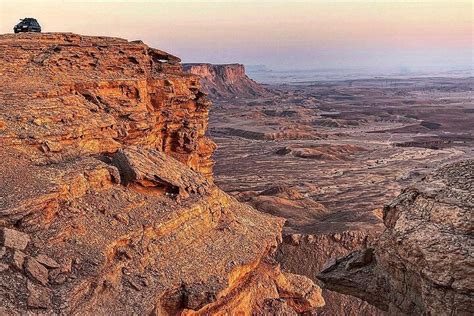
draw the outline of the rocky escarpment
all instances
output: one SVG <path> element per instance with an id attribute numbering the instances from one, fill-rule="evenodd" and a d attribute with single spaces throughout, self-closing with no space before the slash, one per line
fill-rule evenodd
<path id="1" fill-rule="evenodd" d="M 240 64 L 205 64 L 197 63 L 195 64 L 184 64 L 184 70 L 189 73 L 199 76 L 203 86 L 203 90 L 213 98 L 239 98 L 265 96 L 270 95 L 269 91 L 251 79 L 246 75 L 244 65 Z"/>
<path id="2" fill-rule="evenodd" d="M 227 195 L 213 184 L 211 154 L 216 146 L 204 136 L 210 103 L 201 91 L 198 77 L 183 73 L 178 58 L 140 43 L 112 38 L 46 33 L 44 34 L 0 35 L 0 158 L 0 261 L 0 314 L 22 313 L 153 315 L 261 314 L 285 311 L 294 314 L 309 311 L 323 304 L 319 289 L 308 278 L 281 271 L 272 256 L 281 236 L 282 220 L 258 212 Z"/>
<path id="3" fill-rule="evenodd" d="M 390 314 L 431 315 L 471 315 L 474 304 L 473 292 L 474 288 L 474 261 L 472 255 L 473 240 L 472 236 L 473 230 L 472 211 L 474 207 L 474 160 L 467 160 L 446 165 L 427 177 L 415 186 L 406 189 L 384 209 L 384 217 L 385 231 L 374 244 L 362 250 L 338 259 L 327 266 L 319 276 L 329 289 L 361 298 Z"/>

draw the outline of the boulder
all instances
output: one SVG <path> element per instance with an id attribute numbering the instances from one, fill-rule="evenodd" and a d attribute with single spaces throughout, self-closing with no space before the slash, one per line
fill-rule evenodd
<path id="1" fill-rule="evenodd" d="M 4 227 L 0 229 L 0 242 L 3 246 L 19 250 L 24 250 L 27 246 L 30 240 L 30 239 L 29 235 L 16 230 Z"/>

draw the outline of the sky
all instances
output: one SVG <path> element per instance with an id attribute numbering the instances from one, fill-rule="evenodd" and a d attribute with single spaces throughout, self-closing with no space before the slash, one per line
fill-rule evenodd
<path id="1" fill-rule="evenodd" d="M 45 32 L 72 32 L 87 35 L 104 35 L 125 38 L 131 40 L 140 39 L 149 45 L 179 56 L 184 62 L 239 63 L 250 65 L 264 65 L 274 70 L 305 69 L 343 69 L 348 68 L 373 69 L 378 71 L 424 69 L 431 71 L 473 68 L 473 1 L 456 0 L 412 1 L 381 1 L 355 0 L 351 1 L 307 0 L 303 1 L 277 0 L 250 1 L 246 0 L 209 1 L 133 0 L 0 0 L 0 33 L 11 33 L 14 25 L 23 17 L 36 17 Z"/>

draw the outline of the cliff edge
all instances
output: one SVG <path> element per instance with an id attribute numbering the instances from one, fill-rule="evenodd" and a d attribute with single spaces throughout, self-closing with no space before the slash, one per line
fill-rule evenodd
<path id="1" fill-rule="evenodd" d="M 213 184 L 211 155 L 216 147 L 205 135 L 210 104 L 201 90 L 198 76 L 183 73 L 179 58 L 136 41 L 130 42 L 119 38 L 92 37 L 61 33 L 0 35 L 0 243 L 0 314 L 42 313 L 47 314 L 116 314 L 177 315 L 303 313 L 323 304 L 319 288 L 305 277 L 282 272 L 272 256 L 281 237 L 282 220 L 261 213 L 227 195 Z"/>
<path id="2" fill-rule="evenodd" d="M 414 186 L 406 189 L 384 209 L 384 222 L 386 229 L 373 245 L 358 252 L 354 252 L 331 263 L 320 273 L 319 277 L 329 289 L 361 298 L 392 315 L 471 315 L 474 304 L 474 260 L 472 256 L 473 244 L 473 229 L 472 212 L 474 208 L 474 160 L 466 160 L 444 166 Z"/>

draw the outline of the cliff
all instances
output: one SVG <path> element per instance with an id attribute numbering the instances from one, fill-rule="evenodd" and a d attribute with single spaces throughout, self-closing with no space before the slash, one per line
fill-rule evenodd
<path id="1" fill-rule="evenodd" d="M 474 284 L 474 261 L 472 256 L 473 232 L 472 212 L 474 205 L 474 160 L 467 160 L 446 165 L 427 177 L 415 186 L 406 189 L 384 209 L 384 222 L 386 229 L 373 245 L 338 259 L 331 263 L 320 273 L 319 277 L 329 289 L 361 298 L 392 315 L 406 314 L 415 315 L 468 315 L 472 313 Z"/>
<path id="2" fill-rule="evenodd" d="M 308 278 L 281 271 L 273 256 L 281 236 L 282 220 L 261 213 L 227 195 L 213 184 L 211 155 L 216 146 L 205 137 L 210 103 L 201 91 L 199 77 L 183 72 L 178 58 L 137 41 L 133 42 L 115 38 L 81 36 L 72 33 L 0 35 L 0 183 L 0 314 L 28 313 L 152 315 L 263 314 L 283 312 L 294 314 L 306 312 L 324 304 L 320 291 Z"/>
<path id="3" fill-rule="evenodd" d="M 213 98 L 239 98 L 252 97 L 267 96 L 271 93 L 246 75 L 244 65 L 240 64 L 220 64 L 216 65 L 210 64 L 199 64 L 183 64 L 185 72 L 200 76 L 203 87 L 203 91 L 207 93 Z"/>

